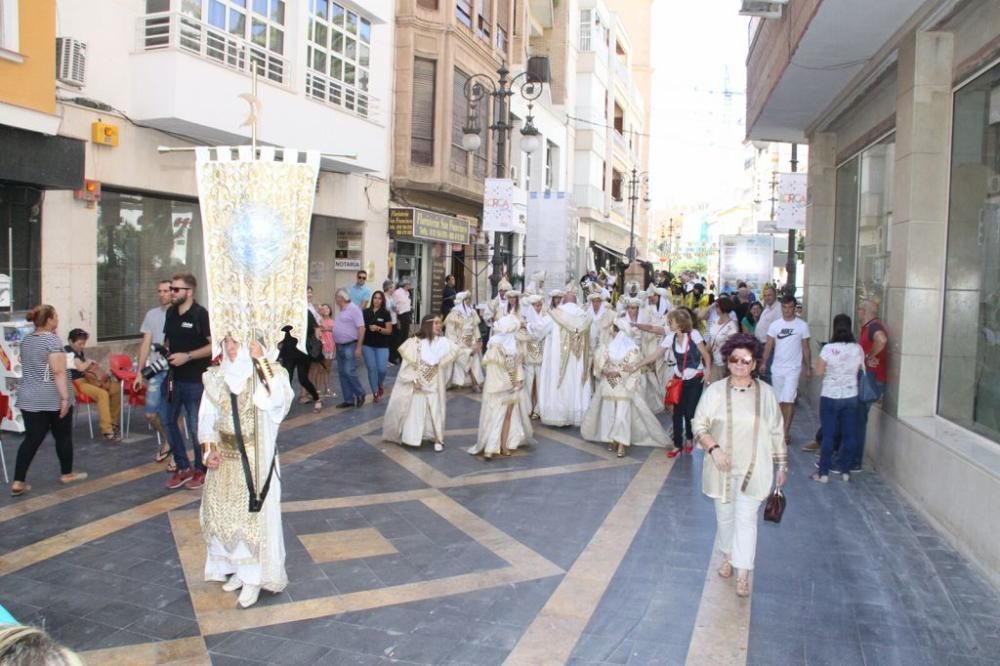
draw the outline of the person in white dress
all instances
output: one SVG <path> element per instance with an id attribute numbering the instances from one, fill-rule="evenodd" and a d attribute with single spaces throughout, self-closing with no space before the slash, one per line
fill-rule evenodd
<path id="1" fill-rule="evenodd" d="M 619 314 L 624 312 L 628 300 L 638 298 L 640 291 L 640 284 L 636 281 L 629 281 L 625 283 L 625 288 L 624 292 L 618 300 L 616 304 L 616 310 Z"/>
<path id="2" fill-rule="evenodd" d="M 441 319 L 434 315 L 427 315 L 422 318 L 420 330 L 416 337 L 408 339 L 399 349 L 402 363 L 391 394 L 383 421 L 382 440 L 418 447 L 426 440 L 434 441 L 434 451 L 443 452 L 446 410 L 445 376 L 459 351 L 441 333 Z"/>
<path id="3" fill-rule="evenodd" d="M 549 295 L 549 301 L 545 303 L 543 310 L 547 312 L 559 307 L 565 294 L 565 291 L 560 289 L 553 289 Z"/>
<path id="4" fill-rule="evenodd" d="M 715 323 L 709 325 L 708 345 L 713 357 L 712 376 L 712 381 L 717 381 L 724 378 L 727 368 L 721 353 L 722 349 L 730 337 L 740 332 L 738 321 L 731 314 L 734 310 L 734 304 L 728 296 L 721 296 L 711 307 L 716 313 Z"/>
<path id="5" fill-rule="evenodd" d="M 476 444 L 467 451 L 474 455 L 483 454 L 487 461 L 495 455 L 509 456 L 510 452 L 525 444 L 532 442 L 533 432 L 529 416 L 530 405 L 524 390 L 524 360 L 517 337 L 521 324 L 517 318 L 510 314 L 495 322 L 484 359 L 486 375 Z"/>
<path id="6" fill-rule="evenodd" d="M 549 318 L 534 326 L 530 325 L 528 330 L 544 341 L 538 408 L 542 423 L 553 426 L 580 425 L 590 401 L 592 392 L 590 378 L 590 315 L 577 304 L 575 292 L 567 292 L 560 307 L 551 310 Z"/>
<path id="7" fill-rule="evenodd" d="M 533 295 L 524 299 L 528 305 L 525 309 L 525 321 L 519 334 L 519 338 L 524 344 L 524 393 L 530 404 L 529 417 L 533 419 L 540 418 L 537 409 L 538 399 L 541 392 L 541 369 L 544 356 L 544 341 L 534 332 L 545 328 L 546 320 L 550 319 L 549 314 L 543 308 L 542 296 L 538 295 Z"/>
<path id="8" fill-rule="evenodd" d="M 198 416 L 198 434 L 207 471 L 200 509 L 200 520 L 206 547 L 205 581 L 224 582 L 223 590 L 230 593 L 239 590 L 238 604 L 244 608 L 254 605 L 263 589 L 277 594 L 287 586 L 284 540 L 281 517 L 281 478 L 275 443 L 280 424 L 291 407 L 294 397 L 285 369 L 266 356 L 258 339 L 245 346 L 228 335 L 224 340 L 221 365 L 208 368 L 203 377 L 204 389 Z"/>
<path id="9" fill-rule="evenodd" d="M 623 457 L 628 446 L 666 447 L 668 436 L 646 403 L 640 389 L 642 353 L 631 334 L 632 325 L 623 317 L 616 320 L 613 325 L 614 339 L 598 349 L 594 359 L 594 370 L 599 379 L 595 392 L 581 426 L 581 436 L 587 440 L 607 443 L 609 451 L 614 450 L 619 458 Z"/>
<path id="10" fill-rule="evenodd" d="M 613 310 L 604 299 L 600 293 L 593 293 L 588 296 L 589 306 L 588 313 L 591 317 L 590 336 L 590 350 L 595 351 L 602 345 L 607 343 L 611 337 L 611 330 L 615 315 Z"/>
<path id="11" fill-rule="evenodd" d="M 481 355 L 482 343 L 479 330 L 480 318 L 470 304 L 470 294 L 467 290 L 456 294 L 455 305 L 448 315 L 444 322 L 446 337 L 456 350 L 456 357 L 448 375 L 447 388 L 469 386 L 478 391 L 481 387 L 484 379 Z"/>
<path id="12" fill-rule="evenodd" d="M 667 290 L 661 287 L 654 287 L 648 293 L 648 304 L 640 311 L 640 321 L 637 328 L 643 332 L 641 348 L 645 357 L 660 350 L 660 344 L 668 329 L 667 316 L 672 308 Z M 663 403 L 665 388 L 673 373 L 673 357 L 660 356 L 643 374 L 644 382 L 643 390 L 650 408 L 656 415 L 664 411 Z"/>
<path id="13" fill-rule="evenodd" d="M 497 285 L 498 293 L 496 297 L 489 302 L 489 314 L 487 318 L 487 323 L 492 324 L 508 313 L 508 302 L 506 296 L 507 292 L 512 290 L 512 285 L 506 278 L 502 278 Z"/>

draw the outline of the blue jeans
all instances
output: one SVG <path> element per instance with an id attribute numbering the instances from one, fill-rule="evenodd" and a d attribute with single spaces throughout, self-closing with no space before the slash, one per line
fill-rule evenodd
<path id="1" fill-rule="evenodd" d="M 863 463 L 864 452 L 869 410 L 874 402 L 863 402 L 859 401 L 859 407 L 857 413 L 857 442 L 856 453 L 851 463 L 850 469 L 860 469 Z M 884 396 L 885 383 L 875 381 L 878 388 L 879 397 Z M 872 371 L 868 370 L 869 375 L 875 375 Z"/>
<path id="2" fill-rule="evenodd" d="M 163 394 L 163 383 L 168 372 L 164 371 L 154 375 L 146 381 L 145 410 L 145 415 L 159 414 L 162 420 L 166 421 L 166 415 L 165 410 L 160 409 L 167 403 Z"/>
<path id="3" fill-rule="evenodd" d="M 187 455 L 185 441 L 178 425 L 179 416 L 184 413 L 188 434 L 192 441 L 192 446 L 194 454 L 194 468 L 204 473 L 206 468 L 202 461 L 202 452 L 198 437 L 198 414 L 204 386 L 201 382 L 190 382 L 174 381 L 172 398 L 168 404 L 166 411 L 168 415 L 166 427 L 172 454 L 178 471 L 185 471 L 192 466 Z"/>
<path id="4" fill-rule="evenodd" d="M 382 387 L 387 373 L 387 369 L 389 350 L 388 348 L 379 348 L 362 345 L 362 353 L 368 376 L 368 380 L 372 394 L 376 394 L 378 389 Z"/>
<path id="5" fill-rule="evenodd" d="M 357 375 L 357 363 L 354 354 L 356 342 L 336 344 L 336 360 L 343 398 L 345 402 L 353 402 L 358 398 L 363 398 L 365 394 Z"/>
<path id="6" fill-rule="evenodd" d="M 849 463 L 854 460 L 857 451 L 858 401 L 857 397 L 839 399 L 824 397 L 820 399 L 820 417 L 823 434 L 820 453 L 819 470 L 820 475 L 828 475 L 832 464 L 834 440 L 839 438 L 840 444 L 838 459 L 841 472 L 850 472 Z"/>

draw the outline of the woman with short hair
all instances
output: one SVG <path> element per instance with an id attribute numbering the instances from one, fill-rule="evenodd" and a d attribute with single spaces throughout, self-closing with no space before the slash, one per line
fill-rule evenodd
<path id="1" fill-rule="evenodd" d="M 773 481 L 782 487 L 787 477 L 787 449 L 785 444 L 783 420 L 777 400 L 771 387 L 757 378 L 761 348 L 759 341 L 751 335 L 739 334 L 730 337 L 720 352 L 729 369 L 729 376 L 724 380 L 712 383 L 702 395 L 694 417 L 694 434 L 699 445 L 705 452 L 702 477 L 702 492 L 715 501 L 717 524 L 716 544 L 723 556 L 718 573 L 722 578 L 730 578 L 736 570 L 736 595 L 746 598 L 750 593 L 750 573 L 754 567 L 759 506 L 770 495 Z M 777 466 L 776 474 L 771 465 Z"/>
<path id="2" fill-rule="evenodd" d="M 713 304 L 717 314 L 716 322 L 711 332 L 710 348 L 713 356 L 712 375 L 712 381 L 717 381 L 725 377 L 726 367 L 721 352 L 727 340 L 733 335 L 739 333 L 739 325 L 732 314 L 735 308 L 732 300 L 727 296 L 722 296 Z"/>

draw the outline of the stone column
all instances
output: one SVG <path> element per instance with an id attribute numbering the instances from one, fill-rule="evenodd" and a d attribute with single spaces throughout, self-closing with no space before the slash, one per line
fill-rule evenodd
<path id="1" fill-rule="evenodd" d="M 835 217 L 837 138 L 835 133 L 816 133 L 809 140 L 808 187 L 809 206 L 807 210 L 805 243 L 804 316 L 810 327 L 811 337 L 814 341 L 828 339 L 831 316 L 831 303 L 833 284 L 833 264 L 835 260 Z M 810 399 L 817 405 L 820 384 L 814 381 L 810 391 Z M 814 357 L 818 352 L 818 346 L 814 344 Z"/>
<path id="2" fill-rule="evenodd" d="M 941 294 L 941 277 L 945 268 L 952 97 L 953 35 L 945 32 L 916 32 L 903 43 L 899 53 L 897 97 L 896 176 L 888 295 L 881 311 L 890 335 L 889 379 L 885 404 L 888 413 L 899 416 L 932 416 L 935 412 L 936 398 L 935 389 L 939 367 Z"/>

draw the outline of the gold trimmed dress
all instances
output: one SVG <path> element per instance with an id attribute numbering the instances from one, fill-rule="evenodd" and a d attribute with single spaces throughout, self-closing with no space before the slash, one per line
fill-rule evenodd
<path id="1" fill-rule="evenodd" d="M 219 468 L 207 470 L 200 512 L 201 527 L 207 550 L 205 580 L 225 581 L 230 574 L 236 574 L 244 584 L 257 586 L 278 593 L 287 586 L 284 540 L 281 524 L 281 482 L 277 461 L 269 492 L 259 513 L 249 512 L 249 495 L 236 438 L 229 389 L 220 366 L 208 368 L 203 376 L 204 392 L 199 411 L 198 435 L 204 449 L 217 451 L 222 459 Z M 266 478 L 271 461 L 276 454 L 275 442 L 279 427 L 294 399 L 286 371 L 277 364 L 261 358 L 255 361 L 267 378 L 270 393 L 255 372 L 237 398 L 240 426 L 258 493 Z"/>
<path id="2" fill-rule="evenodd" d="M 502 448 L 513 450 L 533 441 L 533 430 L 530 420 L 530 406 L 524 388 L 523 354 L 518 350 L 515 354 L 507 354 L 501 345 L 491 345 L 483 359 L 486 374 L 478 429 L 477 444 L 467 450 L 473 455 L 481 453 L 491 456 L 500 454 Z M 509 418 L 506 442 L 501 442 L 505 421 Z"/>
<path id="3" fill-rule="evenodd" d="M 642 356 L 638 347 L 632 348 L 618 362 L 610 357 L 608 345 L 604 345 L 595 353 L 594 370 L 598 378 L 597 387 L 581 426 L 581 435 L 585 440 L 630 446 L 665 447 L 669 437 L 647 404 L 642 392 L 643 372 L 636 370 L 627 373 L 626 367 L 635 367 L 641 362 Z M 618 377 L 606 376 L 618 372 Z"/>
<path id="4" fill-rule="evenodd" d="M 446 413 L 445 377 L 459 351 L 443 336 L 438 336 L 431 342 L 414 337 L 409 339 L 398 348 L 402 363 L 391 393 L 383 421 L 382 440 L 418 447 L 425 440 L 443 443 Z"/>
<path id="5" fill-rule="evenodd" d="M 482 386 L 484 379 L 481 351 L 474 350 L 474 346 L 481 338 L 479 330 L 480 318 L 474 309 L 458 304 L 451 310 L 444 323 L 446 337 L 456 349 L 456 356 L 448 374 L 447 387 Z"/>

